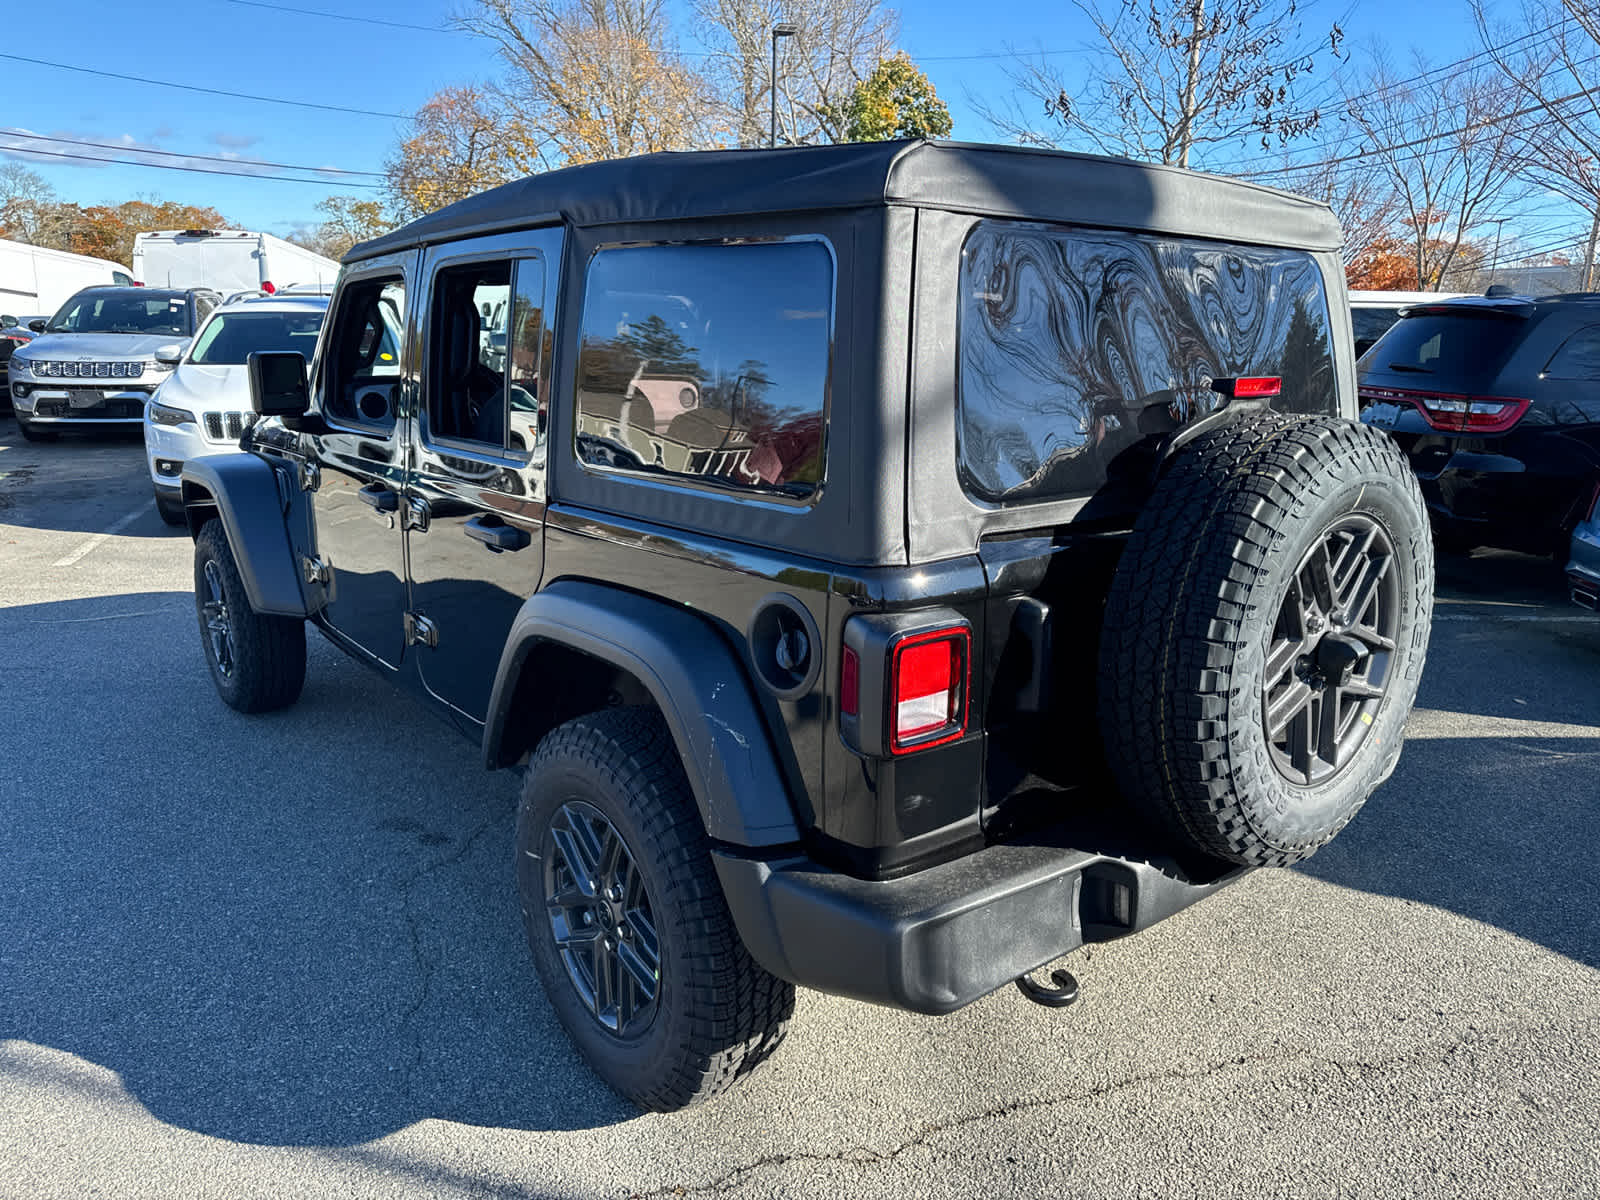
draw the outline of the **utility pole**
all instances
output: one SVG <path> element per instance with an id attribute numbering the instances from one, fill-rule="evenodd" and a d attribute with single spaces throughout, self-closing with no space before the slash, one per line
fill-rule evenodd
<path id="1" fill-rule="evenodd" d="M 778 42 L 780 38 L 791 37 L 798 33 L 798 26 L 787 21 L 773 25 L 771 33 L 771 95 L 770 118 L 769 147 L 776 148 L 777 123 L 778 69 Z"/>
<path id="2" fill-rule="evenodd" d="M 1580 284 L 1580 291 L 1589 291 L 1592 283 L 1592 269 L 1596 248 L 1597 238 L 1600 238 L 1600 198 L 1597 198 L 1595 214 L 1587 244 Z"/>

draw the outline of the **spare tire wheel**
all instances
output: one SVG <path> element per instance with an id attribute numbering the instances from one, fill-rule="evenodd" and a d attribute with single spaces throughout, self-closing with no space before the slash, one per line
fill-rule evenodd
<path id="1" fill-rule="evenodd" d="M 1394 768 L 1424 663 L 1431 620 L 1434 563 L 1427 512 L 1412 471 L 1390 438 L 1353 422 L 1259 412 L 1203 434 L 1178 454 L 1154 490 L 1122 554 L 1108 598 L 1100 654 L 1100 720 L 1108 761 L 1127 800 L 1167 838 L 1210 856 L 1245 865 L 1285 865 L 1303 859 L 1335 837 Z"/>

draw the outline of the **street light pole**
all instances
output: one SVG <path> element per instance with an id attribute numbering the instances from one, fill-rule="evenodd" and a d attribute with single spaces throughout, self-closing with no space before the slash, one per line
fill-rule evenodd
<path id="1" fill-rule="evenodd" d="M 771 61 L 772 59 L 769 147 L 775 148 L 777 128 L 778 61 L 778 42 L 780 38 L 795 36 L 798 32 L 798 26 L 787 21 L 773 25 L 771 33 Z"/>
<path id="2" fill-rule="evenodd" d="M 1494 285 L 1497 269 L 1502 227 L 1507 218 L 1493 219 L 1497 227 L 1496 238 L 1491 263 L 1491 271 L 1490 286 Z"/>

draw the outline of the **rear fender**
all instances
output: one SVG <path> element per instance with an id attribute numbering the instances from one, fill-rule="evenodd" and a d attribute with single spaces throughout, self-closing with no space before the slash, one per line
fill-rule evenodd
<path id="1" fill-rule="evenodd" d="M 182 493 L 192 535 L 197 537 L 210 509 L 215 511 L 224 528 L 251 606 L 257 613 L 306 618 L 320 605 L 320 596 L 308 596 L 289 530 L 288 519 L 301 503 L 299 490 L 272 463 L 253 453 L 211 455 L 186 461 L 182 473 Z"/>
<path id="2" fill-rule="evenodd" d="M 742 664 L 727 643 L 706 620 L 688 609 L 600 584 L 563 579 L 524 602 L 505 645 L 491 697 L 484 733 L 484 760 L 491 769 L 509 765 L 518 755 L 507 725 L 524 718 L 515 702 L 524 669 L 536 670 L 541 648 L 562 647 L 567 663 L 597 660 L 595 670 L 620 672 L 636 680 L 662 714 L 686 772 L 709 837 L 740 847 L 770 847 L 800 840 L 785 782 Z M 537 689 L 572 689 L 571 681 L 555 678 L 527 682 Z M 517 731 L 530 746 L 547 730 Z"/>

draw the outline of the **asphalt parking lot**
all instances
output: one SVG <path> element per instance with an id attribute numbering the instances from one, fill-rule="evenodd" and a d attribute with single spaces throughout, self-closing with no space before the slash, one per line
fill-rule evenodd
<path id="1" fill-rule="evenodd" d="M 27 445 L 0 419 L 0 795 L 0 1197 L 509 1196 L 1509 1196 L 1600 1195 L 1600 619 L 1568 605 L 1551 564 L 1493 553 L 1444 563 L 1430 662 L 1399 770 L 1340 839 L 1300 869 L 1261 872 L 1140 937 L 1072 955 L 1084 999 L 1053 1014 L 1008 989 L 939 1021 L 802 992 L 790 1040 L 771 1065 L 717 1104 L 686 1114 L 641 1116 L 595 1082 L 564 1038 L 531 973 L 510 878 L 514 779 L 482 772 L 474 745 L 315 637 L 305 697 L 287 713 L 247 719 L 220 705 L 204 668 L 192 611 L 189 540 L 155 515 L 137 440 Z"/>

